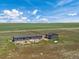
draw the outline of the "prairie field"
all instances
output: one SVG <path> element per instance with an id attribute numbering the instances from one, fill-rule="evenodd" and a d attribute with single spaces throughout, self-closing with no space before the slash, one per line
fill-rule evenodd
<path id="1" fill-rule="evenodd" d="M 6 31 L 10 31 L 9 30 L 11 31 L 12 30 L 27 30 L 40 29 L 52 29 L 65 28 L 79 28 L 79 23 L 1 23 L 0 26 L 0 31 L 4 31 L 2 30 Z"/>
<path id="2" fill-rule="evenodd" d="M 79 23 L 51 23 L 45 24 L 47 23 L 43 24 L 40 23 L 36 24 L 38 23 L 32 24 L 33 23 L 28 24 L 18 23 L 20 24 L 12 23 L 14 24 L 8 23 L 9 24 L 3 23 L 1 24 L 0 25 L 0 59 L 79 59 Z M 43 34 L 45 33 L 58 33 L 59 35 L 59 39 L 58 43 L 55 43 L 51 41 L 52 42 L 48 41 L 42 41 L 36 44 L 24 45 L 16 45 L 12 42 L 11 41 L 13 36 L 19 35 L 23 35 L 32 34 L 30 35 L 37 34 Z"/>

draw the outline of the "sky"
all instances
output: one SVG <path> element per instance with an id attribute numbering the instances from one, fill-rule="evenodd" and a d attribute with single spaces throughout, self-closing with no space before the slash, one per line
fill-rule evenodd
<path id="1" fill-rule="evenodd" d="M 79 0 L 0 0 L 0 23 L 78 23 L 79 21 Z"/>

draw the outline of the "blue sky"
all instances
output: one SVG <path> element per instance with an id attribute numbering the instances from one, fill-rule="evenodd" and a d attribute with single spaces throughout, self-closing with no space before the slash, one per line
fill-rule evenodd
<path id="1" fill-rule="evenodd" d="M 66 23 L 73 22 L 79 22 L 79 0 L 7 0 L 3 1 L 5 0 L 0 0 L 0 22 L 3 23 L 63 23 L 61 22 L 65 23 L 68 22 Z"/>

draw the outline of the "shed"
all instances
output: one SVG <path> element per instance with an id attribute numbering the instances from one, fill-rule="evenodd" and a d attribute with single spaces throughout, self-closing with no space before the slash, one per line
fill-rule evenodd
<path id="1" fill-rule="evenodd" d="M 32 40 L 40 39 L 43 37 L 40 35 L 35 35 L 27 36 L 29 35 L 25 36 L 14 36 L 12 41 L 15 42 L 13 41 L 18 41 L 29 40 L 34 39 Z"/>
<path id="2" fill-rule="evenodd" d="M 53 33 L 50 33 L 46 34 L 45 38 L 50 39 L 58 39 L 59 38 L 59 34 Z"/>

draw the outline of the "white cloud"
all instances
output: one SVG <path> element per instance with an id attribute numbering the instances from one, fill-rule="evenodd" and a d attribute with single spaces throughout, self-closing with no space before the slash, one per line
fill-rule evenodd
<path id="1" fill-rule="evenodd" d="M 32 20 L 31 19 L 29 23 L 49 23 L 49 22 L 47 18 L 42 18 L 38 19 L 36 20 L 37 19 Z"/>
<path id="2" fill-rule="evenodd" d="M 29 19 L 27 19 L 28 24 L 30 22 L 32 21 Z"/>
<path id="3" fill-rule="evenodd" d="M 55 6 L 62 6 L 69 3 L 73 1 L 74 0 L 60 0 L 60 2 Z"/>
<path id="4" fill-rule="evenodd" d="M 27 19 L 28 21 L 27 17 L 20 17 L 13 19 L 8 22 L 12 23 L 27 23 Z"/>
<path id="5" fill-rule="evenodd" d="M 22 17 L 22 19 L 27 19 L 27 17 Z"/>
<path id="6" fill-rule="evenodd" d="M 0 23 L 5 23 L 9 20 L 0 19 Z"/>
<path id="7" fill-rule="evenodd" d="M 23 19 L 19 20 L 18 19 L 16 20 L 12 20 L 8 23 L 27 23 L 26 20 L 21 20 Z"/>
<path id="8" fill-rule="evenodd" d="M 38 20 L 37 19 L 37 23 L 48 23 L 49 22 L 47 18 L 42 18 Z"/>
<path id="9" fill-rule="evenodd" d="M 12 17 L 16 17 L 22 15 L 24 13 L 22 12 L 21 12 L 15 9 L 11 9 L 13 10 L 4 10 L 3 13 L 8 16 Z"/>
<path id="10" fill-rule="evenodd" d="M 13 10 L 3 10 L 3 11 L 0 16 L 0 22 L 6 23 L 4 22 L 9 23 L 33 23 L 31 22 L 36 23 L 48 23 L 48 19 L 44 18 L 41 18 L 41 15 L 36 15 L 38 11 L 37 9 L 32 12 L 32 16 L 33 15 L 37 16 L 35 18 L 35 20 L 31 21 L 33 20 L 28 19 L 28 17 L 26 16 L 22 16 L 24 15 L 23 12 L 21 12 L 15 9 L 11 9 Z"/>
<path id="11" fill-rule="evenodd" d="M 68 16 L 76 16 L 78 14 L 76 13 L 69 13 Z"/>
<path id="12" fill-rule="evenodd" d="M 42 16 L 40 15 L 38 15 L 37 14 L 36 19 L 38 19 Z"/>
<path id="13" fill-rule="evenodd" d="M 28 18 L 24 16 L 23 17 L 23 12 L 21 12 L 15 9 L 11 9 L 13 10 L 3 10 L 3 11 L 0 16 L 0 22 L 5 23 L 5 22 L 8 23 L 27 23 Z"/>
<path id="14" fill-rule="evenodd" d="M 35 9 L 32 13 L 32 15 L 36 15 L 38 11 L 38 9 Z"/>
<path id="15" fill-rule="evenodd" d="M 75 20 L 71 19 L 67 19 L 60 22 L 65 23 L 79 23 L 79 19 L 73 19 Z"/>
<path id="16" fill-rule="evenodd" d="M 11 13 L 12 12 L 8 10 L 4 10 L 3 13 L 7 15 L 10 15 Z"/>

